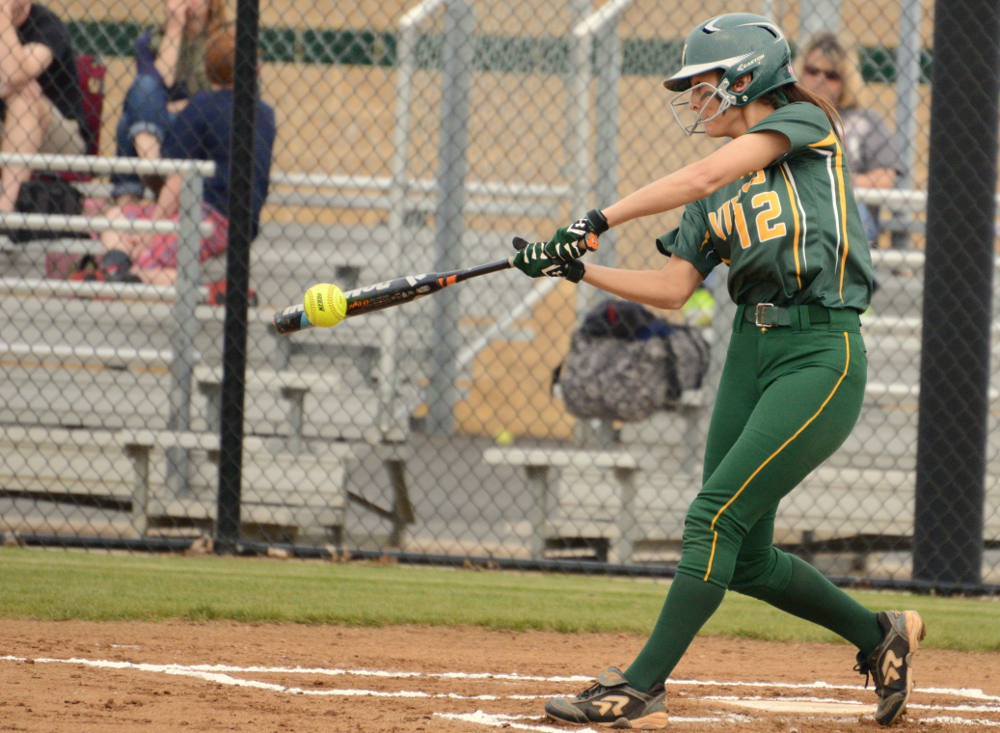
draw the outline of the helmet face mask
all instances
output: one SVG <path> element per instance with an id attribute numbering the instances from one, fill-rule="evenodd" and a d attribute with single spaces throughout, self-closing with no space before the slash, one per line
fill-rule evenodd
<path id="1" fill-rule="evenodd" d="M 733 105 L 735 98 L 733 94 L 727 91 L 728 80 L 722 80 L 717 86 L 709 82 L 701 82 L 676 95 L 670 102 L 671 110 L 676 121 L 688 136 L 698 133 L 706 133 L 703 127 L 704 123 L 716 119 Z M 712 99 L 718 99 L 719 103 L 716 111 L 708 117 L 703 117 Z M 703 97 L 700 103 L 700 107 L 696 112 L 691 106 L 691 100 Z"/>

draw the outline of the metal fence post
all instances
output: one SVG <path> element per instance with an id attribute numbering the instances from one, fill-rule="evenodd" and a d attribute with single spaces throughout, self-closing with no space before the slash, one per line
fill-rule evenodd
<path id="1" fill-rule="evenodd" d="M 570 96 L 568 148 L 571 163 L 568 167 L 574 210 L 572 216 L 578 216 L 591 207 L 596 196 L 598 206 L 605 206 L 617 199 L 617 178 L 618 156 L 617 150 L 619 97 L 617 88 L 621 70 L 621 58 L 618 28 L 621 15 L 633 0 L 611 0 L 574 27 L 570 55 L 570 77 L 566 88 Z M 608 232 L 602 238 L 602 245 L 594 261 L 608 265 L 615 265 L 614 232 Z M 596 128 L 595 151 L 591 152 L 589 109 L 590 101 L 590 82 L 596 69 Z M 576 307 L 579 314 L 591 308 L 598 294 L 593 287 L 582 285 L 578 288 Z"/>
<path id="2" fill-rule="evenodd" d="M 176 298 L 173 308 L 174 329 L 171 338 L 173 356 L 170 367 L 171 377 L 169 429 L 176 431 L 190 431 L 191 386 L 194 363 L 197 358 L 194 343 L 198 328 L 195 311 L 198 301 L 199 259 L 200 239 L 199 228 L 203 182 L 198 174 L 190 172 L 182 175 L 180 199 L 178 245 L 177 256 Z M 175 496 L 189 491 L 188 451 L 180 446 L 167 449 L 167 486 Z"/>
<path id="3" fill-rule="evenodd" d="M 436 214 L 436 241 L 438 253 L 434 271 L 441 272 L 459 269 L 461 265 L 461 242 L 464 229 L 464 210 L 469 118 L 469 99 L 474 48 L 474 17 L 471 5 L 461 0 L 453 0 L 446 5 L 443 61 L 437 209 Z M 427 393 L 429 410 L 426 427 L 429 433 L 452 434 L 454 425 L 454 407 L 456 399 L 456 356 L 459 346 L 458 320 L 459 306 L 457 289 L 446 289 L 436 296 L 434 302 L 435 313 L 432 346 L 430 383 Z"/>
<path id="4" fill-rule="evenodd" d="M 616 201 L 618 197 L 618 116 L 620 101 L 618 86 L 621 70 L 621 52 L 619 38 L 619 15 L 597 36 L 595 51 L 596 83 L 596 137 L 594 190 L 597 207 L 606 206 Z M 595 260 L 599 264 L 612 267 L 616 265 L 616 231 L 612 228 L 602 236 Z"/>
<path id="5" fill-rule="evenodd" d="M 221 553 L 234 552 L 240 536 L 242 495 L 245 380 L 247 357 L 247 323 L 250 251 L 253 234 L 253 188 L 255 157 L 257 99 L 257 46 L 259 15 L 259 0 L 238 0 L 237 13 L 236 48 L 230 152 L 230 187 L 228 197 L 230 221 L 226 268 L 227 287 L 223 358 L 222 407 L 216 525 L 216 550 Z"/>
<path id="6" fill-rule="evenodd" d="M 922 13 L 921 0 L 903 0 L 900 13 L 899 42 L 896 57 L 897 74 L 896 81 L 897 100 L 896 115 L 896 136 L 899 147 L 899 162 L 902 172 L 896 182 L 896 188 L 910 189 L 913 184 L 912 171 L 915 159 L 915 138 L 917 131 L 916 113 L 919 103 L 919 87 L 921 71 L 920 60 L 922 50 L 920 28 Z M 910 233 L 904 230 L 912 220 L 912 215 L 895 213 L 893 217 L 904 227 L 893 227 L 891 238 L 893 248 L 909 248 Z"/>
<path id="7" fill-rule="evenodd" d="M 983 525 L 994 258 L 1000 71 L 1000 14 L 994 0 L 937 0 L 935 10 L 933 89 L 931 112 L 926 266 L 925 271 L 913 563 L 914 579 L 942 584 L 980 584 L 982 575 Z"/>
<path id="8" fill-rule="evenodd" d="M 425 0 L 404 15 L 399 24 L 396 71 L 392 148 L 390 163 L 390 175 L 387 260 L 400 263 L 400 272 L 410 271 L 410 260 L 407 256 L 408 247 L 404 239 L 410 182 L 408 173 L 411 111 L 419 26 L 446 0 Z M 378 436 L 371 436 L 372 441 L 398 442 L 404 438 L 407 427 L 399 423 L 408 419 L 409 410 L 399 403 L 399 377 L 397 369 L 399 340 L 403 327 L 403 313 L 396 309 L 391 309 L 386 313 L 387 324 L 381 334 L 379 361 L 377 371 L 379 403 Z"/>

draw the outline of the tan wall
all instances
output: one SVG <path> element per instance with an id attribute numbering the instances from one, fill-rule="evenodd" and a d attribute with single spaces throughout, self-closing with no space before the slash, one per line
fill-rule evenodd
<path id="1" fill-rule="evenodd" d="M 572 438 L 574 419 L 565 411 L 562 401 L 552 397 L 550 391 L 552 372 L 563 359 L 569 348 L 569 336 L 574 326 L 575 287 L 565 282 L 538 306 L 521 325 L 533 328 L 537 337 L 530 343 L 496 341 L 482 351 L 474 362 L 473 379 L 468 398 L 456 405 L 455 414 L 457 427 L 461 432 L 494 436 L 502 430 L 509 430 L 514 436 L 568 440 Z"/>

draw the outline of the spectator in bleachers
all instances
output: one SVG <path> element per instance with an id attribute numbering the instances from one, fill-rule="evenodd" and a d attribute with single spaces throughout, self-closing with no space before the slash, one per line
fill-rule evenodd
<path id="1" fill-rule="evenodd" d="M 843 141 L 855 188 L 894 188 L 900 164 L 897 143 L 885 120 L 877 111 L 861 106 L 859 96 L 864 84 L 854 56 L 831 32 L 821 32 L 811 39 L 800 56 L 798 77 L 802 86 L 834 104 L 843 124 Z M 878 234 L 878 207 L 859 203 L 859 209 L 869 243 L 874 245 Z"/>
<path id="2" fill-rule="evenodd" d="M 203 220 L 213 224 L 213 233 L 201 239 L 200 261 L 223 254 L 228 240 L 228 204 L 230 173 L 230 142 L 232 137 L 233 79 L 235 60 L 235 38 L 231 28 L 220 31 L 209 40 L 205 55 L 205 69 L 213 90 L 196 93 L 167 127 L 163 147 L 164 158 L 210 160 L 216 163 L 216 175 L 204 181 Z M 142 282 L 163 285 L 172 285 L 176 277 L 177 235 L 144 235 L 107 231 L 101 237 L 105 250 L 102 267 L 105 280 Z M 270 105 L 257 99 L 252 206 L 253 224 L 252 236 L 256 236 L 261 209 L 267 196 L 273 147 L 276 132 L 274 111 Z M 114 217 L 178 220 L 181 177 L 178 173 L 167 178 L 155 204 L 134 203 L 111 209 L 107 216 Z"/>
<path id="3" fill-rule="evenodd" d="M 116 134 L 116 156 L 159 159 L 166 130 L 171 120 L 187 103 L 191 96 L 201 91 L 210 91 L 211 85 L 203 67 L 207 40 L 228 24 L 225 0 L 165 0 L 166 20 L 162 27 L 142 34 L 135 44 L 137 75 L 126 95 Z M 146 182 L 133 174 L 118 174 L 113 177 L 112 197 L 120 204 L 142 200 Z M 158 179 L 150 179 L 149 183 L 155 186 Z"/>
<path id="4" fill-rule="evenodd" d="M 3 110 L 2 151 L 29 154 L 43 153 L 77 155 L 85 153 L 91 133 L 84 116 L 82 91 L 79 84 L 75 57 L 68 28 L 51 10 L 30 0 L 0 0 L 0 95 Z M 0 212 L 14 212 L 22 184 L 31 178 L 31 170 L 9 165 L 0 172 Z"/>

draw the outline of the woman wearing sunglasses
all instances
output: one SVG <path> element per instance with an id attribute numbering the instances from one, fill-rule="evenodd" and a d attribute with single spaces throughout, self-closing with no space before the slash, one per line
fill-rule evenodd
<path id="1" fill-rule="evenodd" d="M 561 229 L 550 241 L 531 244 L 514 256 L 514 265 L 531 277 L 550 276 L 585 282 L 621 297 L 660 308 L 680 309 L 704 278 L 723 262 L 729 265 L 728 290 L 738 308 L 708 434 L 701 490 L 687 511 L 680 563 L 659 617 L 643 649 L 627 669 L 609 668 L 578 696 L 548 700 L 544 711 L 561 722 L 645 729 L 665 728 L 668 718 L 664 683 L 703 624 L 712 616 L 728 590 L 735 590 L 829 629 L 858 647 L 856 670 L 872 674 L 879 700 L 874 720 L 888 726 L 903 714 L 912 686 L 912 658 L 925 631 L 916 611 L 876 613 L 860 605 L 806 562 L 772 546 L 778 502 L 842 444 L 855 425 L 864 397 L 867 363 L 858 315 L 867 309 L 872 290 L 871 258 L 851 189 L 851 174 L 838 131 L 839 123 L 834 106 L 799 85 L 791 69 L 789 45 L 779 27 L 763 16 L 742 13 L 717 16 L 697 26 L 686 38 L 680 69 L 664 83 L 677 96 L 670 103 L 685 131 L 730 140 L 707 156 Z M 582 260 L 586 239 L 627 221 L 684 207 L 679 227 L 657 239 L 657 248 L 667 259 L 662 269 L 638 271 L 604 267 Z"/>
<path id="2" fill-rule="evenodd" d="M 843 124 L 843 142 L 850 166 L 855 188 L 894 188 L 900 162 L 896 141 L 882 116 L 878 112 L 860 105 L 859 97 L 864 85 L 854 56 L 830 32 L 822 32 L 814 36 L 806 45 L 800 57 L 798 76 L 803 87 L 834 105 Z M 878 207 L 861 204 L 860 211 L 868 240 L 874 245 L 878 232 Z"/>

